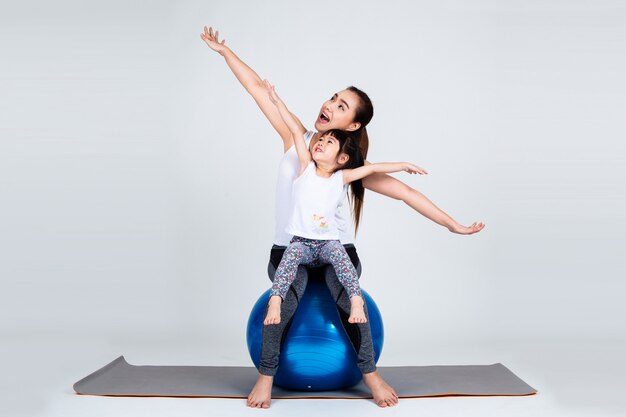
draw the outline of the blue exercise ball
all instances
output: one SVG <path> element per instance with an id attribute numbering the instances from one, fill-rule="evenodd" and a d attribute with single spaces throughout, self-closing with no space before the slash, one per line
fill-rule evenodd
<path id="1" fill-rule="evenodd" d="M 359 382 L 362 376 L 357 366 L 356 353 L 344 329 L 330 292 L 323 281 L 311 280 L 308 284 L 282 346 L 278 371 L 274 379 L 275 385 L 290 389 L 305 391 L 318 391 L 333 390 L 351 386 Z M 249 318 L 247 328 L 247 344 L 253 362 L 258 369 L 260 361 L 263 321 L 266 307 L 270 294 L 269 289 L 256 301 Z M 378 308 L 373 300 L 366 292 L 362 291 L 367 306 L 376 362 L 379 358 L 382 350 L 384 335 L 382 319 Z"/>

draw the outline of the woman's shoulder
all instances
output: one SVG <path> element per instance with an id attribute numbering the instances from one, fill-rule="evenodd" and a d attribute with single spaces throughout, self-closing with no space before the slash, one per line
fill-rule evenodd
<path id="1" fill-rule="evenodd" d="M 308 146 L 315 133 L 314 131 L 306 130 L 303 136 L 306 144 Z M 295 152 L 295 147 L 293 142 L 289 145 L 290 146 L 285 148 L 284 153 L 287 154 L 287 152 L 291 151 Z"/>

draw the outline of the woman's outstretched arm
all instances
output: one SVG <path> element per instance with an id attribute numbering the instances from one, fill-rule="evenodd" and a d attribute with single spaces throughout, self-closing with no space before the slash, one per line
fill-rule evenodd
<path id="1" fill-rule="evenodd" d="M 424 216 L 436 223 L 449 229 L 451 232 L 461 234 L 472 234 L 478 232 L 484 228 L 484 224 L 476 222 L 467 227 L 460 224 L 453 219 L 438 207 L 425 196 L 419 192 L 393 177 L 382 173 L 377 173 L 365 177 L 362 181 L 364 187 L 370 190 L 394 199 L 400 200 Z"/>
<path id="2" fill-rule="evenodd" d="M 290 148 L 293 144 L 288 126 L 283 121 L 276 107 L 270 100 L 262 80 L 255 71 L 242 61 L 229 47 L 225 45 L 225 40 L 219 40 L 219 32 L 205 26 L 204 31 L 200 36 L 203 41 L 213 50 L 223 56 L 227 64 L 237 79 L 246 90 L 253 98 L 260 109 L 273 127 L 281 137 L 283 141 L 285 151 Z M 296 118 L 297 122 L 301 125 L 300 121 Z"/>

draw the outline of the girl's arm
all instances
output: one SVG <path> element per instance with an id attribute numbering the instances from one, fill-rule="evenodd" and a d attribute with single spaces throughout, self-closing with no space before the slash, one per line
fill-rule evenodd
<path id="1" fill-rule="evenodd" d="M 305 129 L 298 122 L 288 109 L 285 104 L 280 98 L 276 92 L 275 87 L 266 80 L 264 80 L 264 85 L 271 101 L 276 107 L 284 123 L 289 129 L 300 163 L 300 167 L 299 174 L 301 174 L 311 161 L 312 157 L 304 139 Z"/>
<path id="2" fill-rule="evenodd" d="M 288 150 L 293 144 L 292 137 L 287 126 L 282 120 L 276 107 L 270 100 L 263 84 L 263 80 L 230 49 L 225 44 L 225 40 L 219 41 L 219 31 L 213 32 L 212 28 L 207 28 L 205 25 L 201 38 L 210 48 L 224 57 L 227 64 L 240 83 L 253 98 L 270 123 L 282 138 L 284 145 L 284 151 Z M 292 115 L 303 131 L 305 130 L 301 123 L 296 117 Z"/>
<path id="3" fill-rule="evenodd" d="M 422 174 L 428 173 L 425 170 L 410 163 L 402 162 L 397 162 L 393 163 L 369 163 L 366 165 L 353 169 L 346 169 L 342 170 L 344 184 L 346 184 L 366 177 L 376 173 L 390 173 L 402 171 L 405 171 L 411 174 L 419 173 Z"/>
<path id="4" fill-rule="evenodd" d="M 434 222 L 445 227 L 454 233 L 469 235 L 480 231 L 484 228 L 485 224 L 475 222 L 469 226 L 464 226 L 460 224 L 443 211 L 421 193 L 393 177 L 382 173 L 376 173 L 363 178 L 363 183 L 364 187 L 370 190 L 394 199 L 402 201 L 419 213 Z"/>

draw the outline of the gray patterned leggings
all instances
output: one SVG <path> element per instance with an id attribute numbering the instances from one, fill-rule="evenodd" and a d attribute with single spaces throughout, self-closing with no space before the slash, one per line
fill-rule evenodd
<path id="1" fill-rule="evenodd" d="M 271 296 L 279 296 L 284 299 L 292 283 L 295 279 L 299 265 L 317 267 L 326 264 L 332 264 L 338 279 L 346 290 L 350 298 L 361 295 L 357 273 L 345 249 L 338 240 L 317 240 L 294 236 L 285 251 L 276 272 L 271 291 Z"/>

